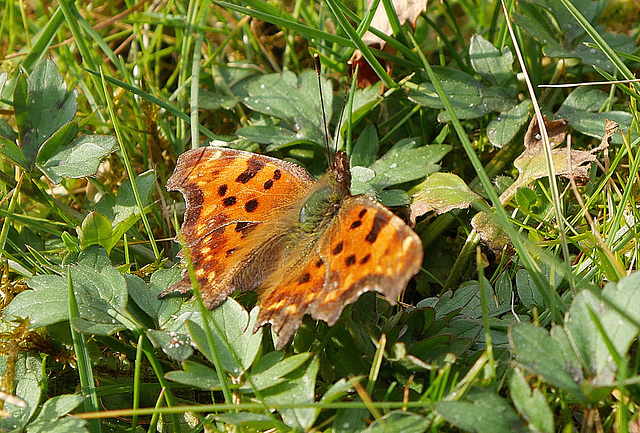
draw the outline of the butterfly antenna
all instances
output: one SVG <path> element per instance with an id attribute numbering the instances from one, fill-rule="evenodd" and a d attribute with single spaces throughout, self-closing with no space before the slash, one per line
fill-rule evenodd
<path id="1" fill-rule="evenodd" d="M 347 107 L 347 103 L 350 93 L 350 84 L 348 84 L 347 87 L 344 98 L 343 97 L 342 109 L 341 109 L 336 131 L 336 136 L 334 140 L 336 143 L 336 152 L 337 150 L 338 142 L 342 125 L 343 118 L 345 110 Z M 350 59 L 347 63 L 349 70 L 352 66 Z"/>
<path id="2" fill-rule="evenodd" d="M 330 168 L 333 164 L 333 160 L 328 138 L 329 134 L 327 123 L 325 107 L 324 102 L 321 75 L 321 66 L 319 56 L 316 52 L 314 56 L 315 65 L 318 79 L 320 98 L 322 113 L 322 117 L 324 128 L 324 134 L 326 149 Z"/>

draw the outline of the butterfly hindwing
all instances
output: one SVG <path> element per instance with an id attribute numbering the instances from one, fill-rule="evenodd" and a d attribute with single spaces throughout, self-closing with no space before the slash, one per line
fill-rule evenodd
<path id="1" fill-rule="evenodd" d="M 305 314 L 309 314 L 315 319 L 324 320 L 331 326 L 336 322 L 345 306 L 356 301 L 363 292 L 376 291 L 383 294 L 390 303 L 394 304 L 407 283 L 419 271 L 424 253 L 419 237 L 398 217 L 371 198 L 362 195 L 345 197 L 336 216 L 322 234 L 312 252 L 286 273 L 275 273 L 276 278 L 267 281 L 259 300 L 260 310 L 257 327 L 270 322 L 279 336 L 278 348 L 283 347 L 299 326 Z"/>

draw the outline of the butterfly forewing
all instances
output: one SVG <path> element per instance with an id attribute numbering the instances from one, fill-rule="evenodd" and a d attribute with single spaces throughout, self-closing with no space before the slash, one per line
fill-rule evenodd
<path id="1" fill-rule="evenodd" d="M 254 242 L 262 237 L 250 234 L 261 231 L 264 222 L 276 219 L 296 203 L 315 182 L 304 169 L 293 163 L 248 152 L 218 147 L 204 147 L 189 151 L 180 156 L 174 173 L 167 183 L 167 189 L 179 191 L 185 196 L 186 208 L 181 231 L 185 244 L 188 248 L 206 305 L 211 308 L 223 301 L 227 295 L 236 290 L 254 290 L 264 276 L 247 275 L 251 269 L 243 269 L 243 264 L 251 252 L 262 247 Z M 165 292 L 177 291 L 185 292 L 191 289 L 189 277 L 185 270 L 182 280 Z"/>

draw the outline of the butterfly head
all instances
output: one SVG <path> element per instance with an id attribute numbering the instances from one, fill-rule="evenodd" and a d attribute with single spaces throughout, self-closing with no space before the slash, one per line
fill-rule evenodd
<path id="1" fill-rule="evenodd" d="M 339 188 L 349 195 L 351 181 L 351 176 L 348 159 L 345 151 L 337 151 L 334 155 L 330 163 L 329 174 L 336 182 Z"/>

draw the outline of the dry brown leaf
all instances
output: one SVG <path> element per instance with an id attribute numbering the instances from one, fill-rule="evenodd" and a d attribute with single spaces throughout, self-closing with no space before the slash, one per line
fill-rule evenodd
<path id="1" fill-rule="evenodd" d="M 393 5 L 401 25 L 408 21 L 414 26 L 420 14 L 426 11 L 428 0 L 392 0 Z M 382 2 L 380 2 L 377 8 L 370 26 L 390 36 L 393 34 L 391 26 Z M 367 31 L 362 39 L 369 47 L 377 43 L 380 47 L 384 49 L 385 43 L 382 39 Z M 372 4 L 373 0 L 367 0 L 368 7 Z"/>
<path id="2" fill-rule="evenodd" d="M 599 146 L 589 151 L 561 148 L 554 148 L 566 138 L 566 121 L 562 119 L 553 121 L 549 121 L 544 117 L 546 127 L 552 148 L 551 155 L 556 176 L 573 177 L 578 184 L 588 182 L 590 163 L 596 160 L 595 154 L 607 148 L 612 135 L 617 131 L 618 123 L 607 121 L 605 128 L 605 134 Z M 535 180 L 548 176 L 546 157 L 542 147 L 542 138 L 536 117 L 533 117 L 524 139 L 525 151 L 513 162 L 519 173 L 518 178 L 500 196 L 501 203 L 506 203 L 513 197 L 519 188 L 527 186 Z M 484 213 L 479 213 L 472 220 L 472 226 L 478 233 L 483 242 L 495 251 L 501 250 L 505 246 L 503 233 L 501 228 L 488 219 Z"/>
<path id="3" fill-rule="evenodd" d="M 420 14 L 427 9 L 428 0 L 392 0 L 393 5 L 401 25 L 408 21 L 414 27 Z M 364 88 L 377 82 L 379 78 L 364 58 L 359 50 L 355 50 L 349 62 L 352 68 L 358 67 L 359 70 L 357 84 L 360 88 Z M 392 28 L 382 2 L 379 2 L 372 21 L 370 27 L 374 28 L 389 36 L 393 35 Z M 369 31 L 362 36 L 362 41 L 369 46 L 387 52 L 391 54 L 395 54 L 395 50 L 387 46 L 383 40 Z M 378 57 L 378 59 L 390 75 L 393 66 Z M 367 4 L 369 8 L 374 0 L 368 0 Z"/>

